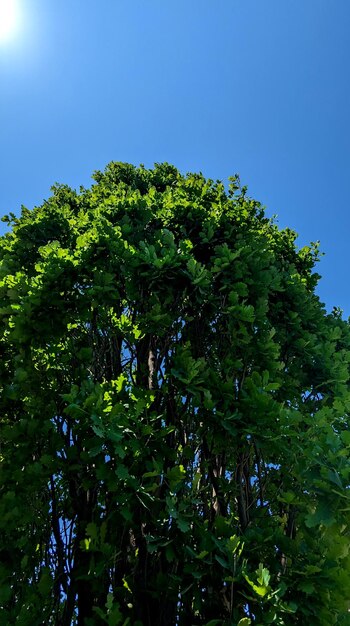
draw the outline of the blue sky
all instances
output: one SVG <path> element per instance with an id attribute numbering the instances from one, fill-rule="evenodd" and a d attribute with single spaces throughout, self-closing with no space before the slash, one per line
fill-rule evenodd
<path id="1" fill-rule="evenodd" d="M 207 176 L 224 180 L 237 171 L 251 195 L 263 202 L 269 215 L 278 214 L 279 225 L 294 228 L 299 234 L 299 246 L 318 239 L 325 254 L 316 270 L 323 275 L 318 292 L 329 310 L 335 305 L 343 307 L 345 316 L 350 315 L 350 298 L 348 284 L 349 249 L 350 109 L 350 0 L 160 0 L 18 0 L 23 14 L 18 35 L 0 46 L 0 215 L 19 210 L 21 203 L 31 208 L 49 196 L 53 182 L 90 186 L 90 174 L 113 160 L 152 166 L 153 162 L 170 161 L 182 171 L 201 171 Z"/>

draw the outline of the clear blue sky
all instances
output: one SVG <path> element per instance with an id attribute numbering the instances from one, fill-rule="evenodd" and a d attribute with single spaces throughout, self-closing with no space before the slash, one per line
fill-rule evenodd
<path id="1" fill-rule="evenodd" d="M 346 316 L 350 315 L 349 272 L 350 92 L 350 0 L 18 0 L 23 12 L 20 36 L 0 46 L 0 213 L 17 212 L 22 203 L 30 208 L 50 195 L 50 186 L 57 181 L 76 187 L 90 185 L 90 174 L 113 160 L 149 165 L 167 160 L 183 171 L 202 171 L 205 175 L 223 180 L 237 171 L 253 196 L 266 205 L 268 215 L 278 214 L 280 226 L 289 226 L 298 232 L 300 246 L 319 239 L 325 255 L 317 269 L 323 276 L 318 292 L 329 310 L 334 304 L 342 307 Z"/>

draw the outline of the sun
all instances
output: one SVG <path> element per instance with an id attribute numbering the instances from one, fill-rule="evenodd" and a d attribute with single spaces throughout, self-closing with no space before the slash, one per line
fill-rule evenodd
<path id="1" fill-rule="evenodd" d="M 5 41 L 9 39 L 14 35 L 18 25 L 18 19 L 19 15 L 18 4 L 17 0 L 0 0 L 0 43 Z"/>

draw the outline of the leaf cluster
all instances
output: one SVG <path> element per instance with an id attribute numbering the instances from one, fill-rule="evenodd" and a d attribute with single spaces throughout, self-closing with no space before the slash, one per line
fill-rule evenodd
<path id="1" fill-rule="evenodd" d="M 12 228 L 0 239 L 0 408 L 0 622 L 8 625 L 149 626 L 243 626 L 264 624 L 326 626 L 350 624 L 346 591 L 350 586 L 349 527 L 349 383 L 350 329 L 337 310 L 328 315 L 315 292 L 318 245 L 297 249 L 294 232 L 278 228 L 233 176 L 228 188 L 199 174 L 182 175 L 166 162 L 151 169 L 113 162 L 102 172 L 96 172 L 93 187 L 76 191 L 58 184 L 43 205 L 7 219 Z"/>

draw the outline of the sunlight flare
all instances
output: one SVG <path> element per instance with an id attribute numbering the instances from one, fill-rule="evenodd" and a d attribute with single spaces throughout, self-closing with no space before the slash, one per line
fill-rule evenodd
<path id="1" fill-rule="evenodd" d="M 0 42 L 3 42 L 9 39 L 14 35 L 18 25 L 18 19 L 19 13 L 18 4 L 17 0 L 0 0 Z"/>

